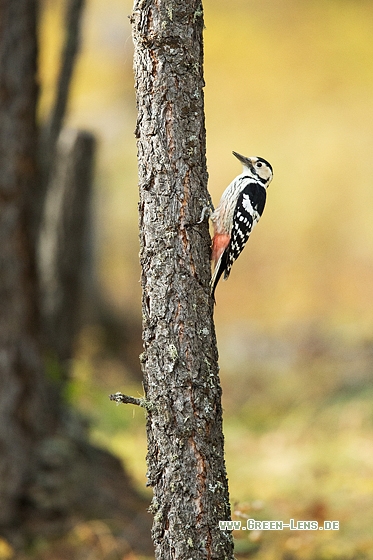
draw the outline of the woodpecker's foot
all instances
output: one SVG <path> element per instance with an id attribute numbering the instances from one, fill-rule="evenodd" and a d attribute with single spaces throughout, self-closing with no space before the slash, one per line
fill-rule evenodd
<path id="1" fill-rule="evenodd" d="M 200 224 L 204 221 L 205 217 L 210 218 L 211 214 L 212 216 L 213 209 L 210 204 L 207 206 L 203 207 L 201 214 L 200 220 L 196 223 L 199 224 Z"/>

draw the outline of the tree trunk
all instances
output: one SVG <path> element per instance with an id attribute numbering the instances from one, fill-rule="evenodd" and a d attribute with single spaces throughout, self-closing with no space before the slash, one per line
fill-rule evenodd
<path id="1" fill-rule="evenodd" d="M 43 211 L 38 246 L 38 266 L 41 297 L 41 313 L 43 337 L 47 346 L 55 355 L 55 357 L 65 371 L 67 361 L 73 357 L 73 343 L 77 331 L 82 291 L 81 286 L 85 261 L 84 254 L 87 244 L 87 235 L 91 193 L 95 139 L 91 133 L 69 129 L 64 129 L 59 138 L 55 151 L 55 160 L 50 178 Z"/>
<path id="2" fill-rule="evenodd" d="M 57 143 L 64 124 L 69 97 L 69 92 L 81 41 L 81 22 L 85 4 L 85 0 L 67 0 L 65 16 L 65 36 L 54 100 L 47 122 L 42 125 L 39 141 L 39 150 L 38 157 L 40 169 L 40 179 L 38 188 L 33 199 L 31 208 L 33 213 L 32 232 L 36 240 L 38 235 L 40 223 L 43 219 L 42 215 L 44 207 L 45 198 L 54 169 Z"/>
<path id="3" fill-rule="evenodd" d="M 209 264 L 210 240 L 207 223 L 197 224 L 202 208 L 208 204 L 203 95 L 203 14 L 200 0 L 136 0 L 132 17 L 135 52 L 134 59 L 138 113 L 137 129 L 140 190 L 140 235 L 142 275 L 142 297 L 144 353 L 142 357 L 145 394 L 148 412 L 147 424 L 148 446 L 148 484 L 152 486 L 154 494 L 151 509 L 154 515 L 153 536 L 157 559 L 233 559 L 233 546 L 230 532 L 219 531 L 219 520 L 231 519 L 223 446 L 221 392 L 218 374 L 217 352 L 213 318 L 213 303 L 209 294 L 210 269 Z"/>
<path id="4" fill-rule="evenodd" d="M 54 424 L 48 410 L 49 406 L 45 399 L 45 392 L 36 334 L 38 322 L 36 307 L 36 287 L 33 249 L 28 232 L 27 200 L 31 197 L 37 181 L 36 156 L 37 135 L 35 114 L 37 97 L 36 70 L 36 2 L 32 0 L 0 2 L 0 229 L 0 434 L 1 459 L 0 464 L 0 524 L 11 524 L 17 514 L 17 504 L 13 497 L 21 495 L 30 466 L 31 449 L 36 439 Z"/>

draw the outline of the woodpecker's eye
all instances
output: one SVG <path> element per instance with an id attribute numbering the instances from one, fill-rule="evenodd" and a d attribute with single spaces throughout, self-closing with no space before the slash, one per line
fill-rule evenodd
<path id="1" fill-rule="evenodd" d="M 260 168 L 260 166 L 261 168 L 263 164 L 261 162 L 257 162 L 256 166 Z"/>

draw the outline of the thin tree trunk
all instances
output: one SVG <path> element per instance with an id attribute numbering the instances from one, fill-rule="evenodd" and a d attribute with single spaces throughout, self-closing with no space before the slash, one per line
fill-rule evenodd
<path id="1" fill-rule="evenodd" d="M 221 395 L 218 373 L 216 340 L 212 316 L 213 306 L 208 287 L 210 275 L 209 262 L 210 240 L 207 223 L 197 224 L 203 207 L 208 201 L 206 168 L 203 87 L 203 49 L 202 45 L 203 15 L 200 0 L 136 0 L 132 17 L 135 52 L 134 59 L 138 113 L 137 129 L 140 189 L 140 234 L 143 295 L 142 299 L 144 352 L 142 359 L 148 415 L 147 422 L 148 446 L 148 482 L 154 493 L 151 509 L 154 515 L 153 536 L 157 559 L 229 559 L 234 556 L 231 534 L 219 530 L 219 520 L 230 520 L 230 511 L 223 445 Z"/>
<path id="2" fill-rule="evenodd" d="M 37 240 L 44 207 L 45 198 L 52 175 L 55 171 L 53 167 L 55 163 L 57 142 L 65 121 L 70 89 L 81 41 L 81 29 L 82 15 L 84 11 L 85 0 L 67 0 L 65 16 L 65 38 L 61 57 L 59 73 L 55 91 L 55 96 L 47 122 L 42 126 L 39 141 L 39 151 L 38 155 L 41 180 L 32 202 L 33 220 L 33 234 Z"/>
<path id="3" fill-rule="evenodd" d="M 49 154 L 49 159 L 47 164 L 51 165 L 53 160 L 54 152 L 61 131 L 64 123 L 69 96 L 70 87 L 81 42 L 81 21 L 84 10 L 85 0 L 68 0 L 66 7 L 65 22 L 65 41 L 61 61 L 61 65 L 56 90 L 55 100 L 44 132 L 46 143 L 43 147 Z"/>
<path id="4" fill-rule="evenodd" d="M 53 353 L 64 370 L 66 361 L 71 359 L 73 354 L 73 343 L 77 331 L 79 315 L 81 310 L 80 302 L 82 291 L 81 287 L 84 267 L 84 251 L 87 245 L 87 234 L 92 182 L 95 142 L 93 135 L 87 132 L 70 129 L 64 129 L 59 138 L 55 152 L 55 159 L 44 206 L 38 246 L 38 265 L 41 296 L 41 307 L 42 329 L 46 345 Z"/>

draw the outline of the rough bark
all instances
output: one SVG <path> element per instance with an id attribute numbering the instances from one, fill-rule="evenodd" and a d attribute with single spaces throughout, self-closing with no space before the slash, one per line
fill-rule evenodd
<path id="1" fill-rule="evenodd" d="M 73 342 L 77 330 L 80 307 L 82 275 L 84 260 L 84 250 L 87 245 L 87 232 L 92 182 L 93 163 L 95 140 L 91 133 L 69 129 L 65 129 L 61 134 L 57 145 L 54 164 L 45 201 L 38 247 L 38 262 L 41 297 L 41 306 L 42 328 L 46 344 L 53 352 L 58 361 L 62 364 L 71 358 L 73 353 Z"/>
<path id="2" fill-rule="evenodd" d="M 154 515 L 153 536 L 157 559 L 229 559 L 233 557 L 233 546 L 230 533 L 219 531 L 219 520 L 231 519 L 223 447 L 221 392 L 218 373 L 216 340 L 212 315 L 213 306 L 208 287 L 210 275 L 209 261 L 210 241 L 207 223 L 197 224 L 203 207 L 208 203 L 205 145 L 203 82 L 203 14 L 200 0 L 136 0 L 132 17 L 135 51 L 134 60 L 138 113 L 137 129 L 140 191 L 140 246 L 144 351 L 142 358 L 147 417 L 148 453 L 148 484 L 152 486 L 154 494 L 151 510 Z"/>

